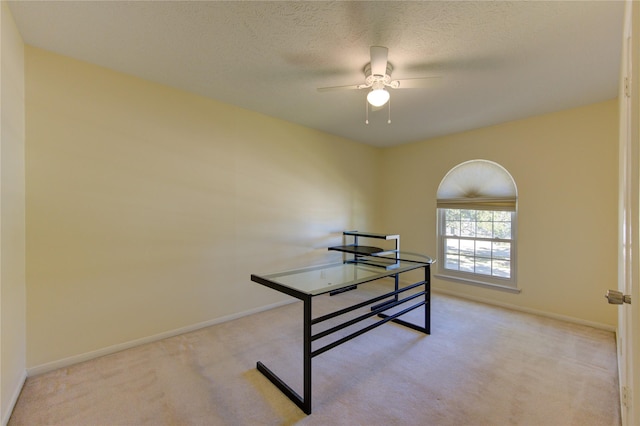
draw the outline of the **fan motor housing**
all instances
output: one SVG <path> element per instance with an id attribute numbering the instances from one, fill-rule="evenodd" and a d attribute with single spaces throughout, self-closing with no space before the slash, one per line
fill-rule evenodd
<path id="1" fill-rule="evenodd" d="M 386 74 L 383 76 L 372 75 L 371 68 L 371 63 L 369 63 L 364 67 L 365 81 L 367 85 L 371 85 L 375 82 L 381 81 L 387 86 L 391 81 L 391 76 L 393 69 L 392 63 L 387 62 Z"/>

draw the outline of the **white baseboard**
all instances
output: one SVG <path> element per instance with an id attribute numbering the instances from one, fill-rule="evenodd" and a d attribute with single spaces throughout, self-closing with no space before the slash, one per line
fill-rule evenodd
<path id="1" fill-rule="evenodd" d="M 297 299 L 291 299 L 265 306 L 253 309 L 195 324 L 177 329 L 107 347 L 98 350 L 76 355 L 26 369 L 26 376 L 31 377 L 49 372 L 60 368 L 64 368 L 72 365 L 124 350 L 171 337 L 229 321 L 249 315 L 265 311 L 292 303 Z"/>
<path id="2" fill-rule="evenodd" d="M 218 318 L 200 323 L 123 343 L 111 346 L 32 367 L 27 369 L 25 377 L 30 377 L 49 372 L 60 368 L 64 368 L 75 364 L 138 346 L 200 329 L 271 309 L 295 302 L 295 298 L 254 309 Z M 442 289 L 432 288 L 432 292 L 470 300 L 546 317 L 614 332 L 618 331 L 615 326 L 585 320 L 578 318 L 543 311 L 519 306 L 488 299 L 465 295 Z M 22 385 L 14 397 L 16 402 Z M 5 418 L 2 425 L 6 425 Z"/>
<path id="3" fill-rule="evenodd" d="M 482 303 L 501 307 L 522 312 L 541 316 L 564 321 L 576 324 L 588 326 L 595 328 L 613 332 L 617 331 L 615 326 L 600 323 L 577 318 L 529 308 L 519 306 L 507 303 L 499 302 L 494 300 L 472 296 L 468 296 L 460 293 L 438 288 L 432 288 L 432 292 L 470 300 Z"/>
<path id="4" fill-rule="evenodd" d="M 19 381 L 18 385 L 14 391 L 11 398 L 9 405 L 6 412 L 2 414 L 2 426 L 6 426 L 9 421 L 21 392 L 26 380 L 27 376 L 27 372 L 25 371 Z"/>

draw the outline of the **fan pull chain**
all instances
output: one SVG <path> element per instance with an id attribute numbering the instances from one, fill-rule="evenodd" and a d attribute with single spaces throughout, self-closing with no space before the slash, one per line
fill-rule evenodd
<path id="1" fill-rule="evenodd" d="M 367 100 L 365 96 L 365 107 L 366 115 L 365 124 L 369 124 L 368 116 L 368 112 L 369 110 L 368 105 L 369 105 Z"/>
<path id="2" fill-rule="evenodd" d="M 369 124 L 368 116 L 369 110 L 369 104 L 367 100 L 365 98 L 365 124 Z M 391 116 L 390 112 L 391 106 L 391 101 L 389 98 L 388 105 L 388 119 L 387 123 L 390 124 L 391 124 Z"/>
<path id="3" fill-rule="evenodd" d="M 392 123 L 391 122 L 390 114 L 391 104 L 391 99 L 389 99 L 388 104 L 388 124 Z"/>

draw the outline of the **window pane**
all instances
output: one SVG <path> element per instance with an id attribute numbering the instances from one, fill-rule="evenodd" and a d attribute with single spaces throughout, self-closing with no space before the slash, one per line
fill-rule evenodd
<path id="1" fill-rule="evenodd" d="M 492 252 L 493 258 L 497 259 L 501 259 L 508 260 L 511 258 L 511 244 L 506 242 L 492 242 Z"/>
<path id="2" fill-rule="evenodd" d="M 461 271 L 470 272 L 474 272 L 474 258 L 470 256 L 460 256 L 460 260 L 459 269 Z"/>
<path id="3" fill-rule="evenodd" d="M 493 236 L 494 238 L 503 239 L 511 239 L 511 223 L 510 221 L 508 222 L 494 222 L 494 232 Z"/>
<path id="4" fill-rule="evenodd" d="M 492 238 L 493 234 L 493 223 L 491 222 L 477 222 L 476 229 L 476 236 L 480 238 Z"/>
<path id="5" fill-rule="evenodd" d="M 476 241 L 476 248 L 475 255 L 478 257 L 491 258 L 492 250 L 492 245 L 491 241 Z"/>
<path id="6" fill-rule="evenodd" d="M 446 269 L 457 270 L 459 269 L 459 256 L 450 254 L 446 254 L 445 257 L 445 267 Z"/>
<path id="7" fill-rule="evenodd" d="M 460 224 L 459 220 L 454 222 L 447 222 L 446 225 L 446 231 L 445 231 L 447 236 L 460 236 Z"/>
<path id="8" fill-rule="evenodd" d="M 510 262 L 503 260 L 493 260 L 492 264 L 493 268 L 492 275 L 497 277 L 506 278 L 510 278 Z"/>
<path id="9" fill-rule="evenodd" d="M 447 222 L 451 220 L 455 221 L 459 221 L 460 219 L 460 210 L 456 209 L 446 209 L 445 214 Z"/>
<path id="10" fill-rule="evenodd" d="M 493 214 L 494 217 L 493 220 L 496 221 L 511 222 L 511 212 L 505 211 L 494 211 Z"/>
<path id="11" fill-rule="evenodd" d="M 476 258 L 475 273 L 486 275 L 491 275 L 492 273 L 492 267 L 491 263 L 492 263 L 490 259 Z"/>
<path id="12" fill-rule="evenodd" d="M 460 210 L 461 219 L 459 220 L 464 221 L 471 222 L 475 222 L 476 218 L 476 211 L 474 210 Z"/>
<path id="13" fill-rule="evenodd" d="M 446 246 L 446 253 L 450 253 L 457 254 L 459 253 L 459 240 L 454 238 L 446 238 L 445 242 Z"/>
<path id="14" fill-rule="evenodd" d="M 463 255 L 470 256 L 474 256 L 475 252 L 475 245 L 473 240 L 460 240 L 460 254 Z"/>
<path id="15" fill-rule="evenodd" d="M 476 215 L 477 221 L 489 222 L 493 221 L 493 213 L 492 211 L 482 210 L 478 210 L 477 212 L 476 210 Z"/>
<path id="16" fill-rule="evenodd" d="M 461 221 L 460 235 L 466 237 L 475 237 L 476 235 L 475 227 L 476 223 L 474 222 L 467 222 L 463 221 L 462 223 Z"/>

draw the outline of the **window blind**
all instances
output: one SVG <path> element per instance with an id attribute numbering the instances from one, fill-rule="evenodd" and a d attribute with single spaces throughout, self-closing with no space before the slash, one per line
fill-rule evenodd
<path id="1" fill-rule="evenodd" d="M 514 181 L 510 174 L 499 164 L 486 160 L 472 160 L 460 164 L 450 170 L 440 183 L 437 193 L 437 208 L 514 211 L 517 205 L 517 189 Z"/>

